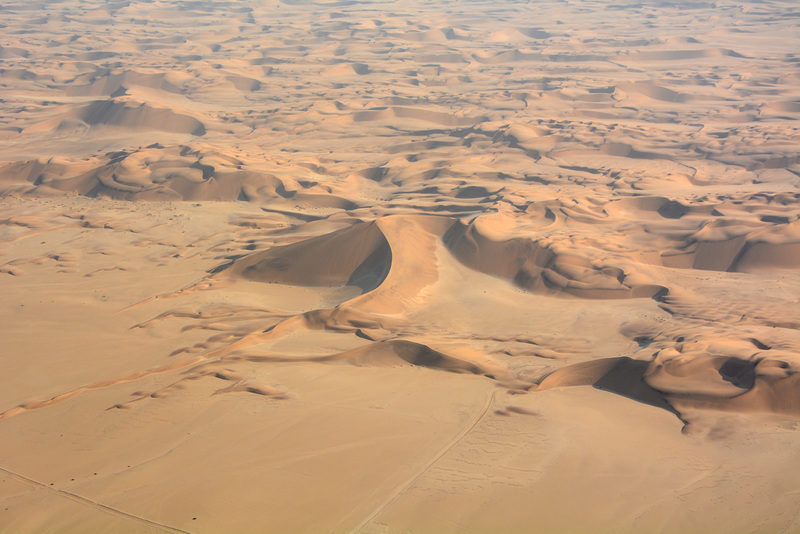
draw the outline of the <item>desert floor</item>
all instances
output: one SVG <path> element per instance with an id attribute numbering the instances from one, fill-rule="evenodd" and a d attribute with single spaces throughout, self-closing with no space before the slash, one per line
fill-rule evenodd
<path id="1" fill-rule="evenodd" d="M 388 532 L 730 533 L 800 532 L 800 7 L 794 0 L 644 1 L 229 1 L 7 0 L 0 7 L 0 529 L 9 533 L 189 532 L 193 533 Z"/>

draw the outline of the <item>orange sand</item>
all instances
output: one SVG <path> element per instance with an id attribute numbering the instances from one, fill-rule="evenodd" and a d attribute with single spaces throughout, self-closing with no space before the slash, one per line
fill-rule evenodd
<path id="1" fill-rule="evenodd" d="M 798 6 L 790 0 L 614 3 L 588 1 L 494 2 L 106 1 L 11 2 L 0 7 L 0 367 L 0 532 L 486 532 L 798 532 L 800 525 L 800 97 Z"/>

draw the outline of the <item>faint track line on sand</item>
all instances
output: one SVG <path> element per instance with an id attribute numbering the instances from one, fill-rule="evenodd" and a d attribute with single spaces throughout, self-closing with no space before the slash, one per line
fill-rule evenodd
<path id="1" fill-rule="evenodd" d="M 487 413 L 494 400 L 498 390 L 496 388 L 487 398 L 482 408 L 475 417 L 470 424 L 466 426 L 449 442 L 438 452 L 423 466 L 414 473 L 405 481 L 393 490 L 381 504 L 380 504 L 348 534 L 356 534 L 368 524 L 381 512 L 394 501 L 409 487 L 443 456 L 462 440 L 466 435 L 474 429 Z"/>
<path id="2" fill-rule="evenodd" d="M 97 502 L 73 493 L 64 490 L 53 488 L 45 484 L 11 471 L 7 469 L 0 467 L 0 471 L 21 482 L 46 490 L 50 492 L 107 513 L 132 520 L 173 533 L 192 534 L 187 531 L 166 525 L 138 516 L 120 510 Z"/>

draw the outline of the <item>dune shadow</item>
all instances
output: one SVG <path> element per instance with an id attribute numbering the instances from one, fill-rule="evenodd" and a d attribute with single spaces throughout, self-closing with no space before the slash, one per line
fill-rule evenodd
<path id="1" fill-rule="evenodd" d="M 559 369 L 543 377 L 538 384 L 538 390 L 546 390 L 554 387 L 577 386 L 592 386 L 597 389 L 617 394 L 641 403 L 663 409 L 677 416 L 682 422 L 686 422 L 681 415 L 669 402 L 663 393 L 653 388 L 645 382 L 644 377 L 651 362 L 632 359 L 628 357 L 618 357 L 582 362 Z"/>
<path id="2" fill-rule="evenodd" d="M 649 386 L 644 380 L 644 376 L 650 364 L 648 361 L 636 360 L 626 357 L 620 357 L 614 366 L 610 369 L 593 384 L 595 388 L 621 395 L 641 403 L 666 410 L 674 414 L 683 421 L 681 414 L 667 401 L 663 393 Z"/>

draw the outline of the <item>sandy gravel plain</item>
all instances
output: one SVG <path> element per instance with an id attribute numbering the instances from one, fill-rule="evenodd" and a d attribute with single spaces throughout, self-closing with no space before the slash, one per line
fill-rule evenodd
<path id="1" fill-rule="evenodd" d="M 513 532 L 726 533 L 800 532 L 800 5 L 790 0 L 343 1 L 5 0 L 0 9 L 0 531 L 10 533 Z"/>

